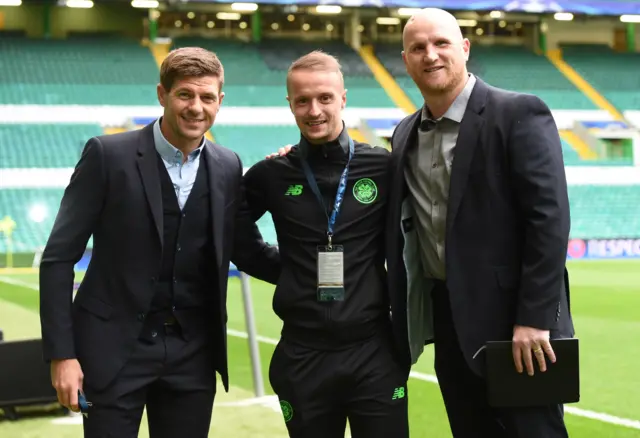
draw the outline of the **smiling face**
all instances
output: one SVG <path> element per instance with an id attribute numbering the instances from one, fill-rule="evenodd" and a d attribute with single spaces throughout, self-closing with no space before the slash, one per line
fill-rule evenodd
<path id="1" fill-rule="evenodd" d="M 157 87 L 157 94 L 159 102 L 164 109 L 164 113 L 161 124 L 161 130 L 166 139 L 174 146 L 182 151 L 185 156 L 199 146 L 205 133 L 210 129 L 214 122 L 225 94 L 221 91 L 224 83 L 224 69 L 216 54 L 207 50 L 197 47 L 186 47 L 173 50 L 167 55 L 160 68 L 160 83 Z"/>
<path id="2" fill-rule="evenodd" d="M 212 127 L 225 94 L 220 91 L 220 79 L 214 76 L 204 76 L 202 77 L 194 77 L 178 78 L 174 81 L 171 90 L 165 90 L 163 85 L 159 84 L 157 89 L 159 102 L 165 108 L 161 127 L 163 133 L 169 142 L 180 149 L 193 149 L 199 146 L 205 133 Z"/>
<path id="3" fill-rule="evenodd" d="M 403 34 L 403 50 L 402 55 L 407 72 L 419 88 L 424 96 L 434 96 L 451 93 L 466 82 L 467 76 L 466 61 L 468 60 L 470 45 L 468 39 L 463 39 L 456 18 L 442 10 L 426 10 L 412 17 L 405 27 Z"/>
<path id="4" fill-rule="evenodd" d="M 321 64 L 308 67 L 296 67 L 289 72 L 287 80 L 288 95 L 287 99 L 301 133 L 311 144 L 322 144 L 334 140 L 339 136 L 343 129 L 342 112 L 346 104 L 346 93 L 342 76 L 337 63 L 332 67 L 333 62 L 329 59 L 327 64 Z"/>

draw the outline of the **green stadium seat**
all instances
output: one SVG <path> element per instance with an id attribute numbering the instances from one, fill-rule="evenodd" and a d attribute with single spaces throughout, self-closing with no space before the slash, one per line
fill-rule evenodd
<path id="1" fill-rule="evenodd" d="M 84 146 L 89 138 L 103 134 L 103 128 L 96 124 L 0 124 L 0 168 L 32 168 L 73 167 L 77 162 Z"/>
<path id="2" fill-rule="evenodd" d="M 223 105 L 228 106 L 287 106 L 285 77 L 279 72 L 270 71 L 267 67 L 254 44 L 228 39 L 213 39 L 193 37 L 180 37 L 173 40 L 174 48 L 185 47 L 201 47 L 215 52 L 223 64 L 225 76 L 225 84 L 223 89 L 225 96 Z"/>
<path id="3" fill-rule="evenodd" d="M 46 40 L 0 37 L 0 101 L 4 104 L 48 104 L 65 105 L 69 104 L 92 105 L 157 105 L 157 98 L 155 88 L 159 75 L 156 63 L 150 51 L 135 41 L 122 38 L 72 38 L 64 40 Z"/>
<path id="4" fill-rule="evenodd" d="M 536 54 L 523 47 L 500 46 L 490 47 L 475 45 L 471 51 L 471 56 L 476 64 L 476 68 L 483 79 L 496 86 L 519 92 L 534 94 L 541 98 L 552 109 L 565 109 L 572 110 L 591 109 L 599 109 L 559 71 L 545 56 Z"/>
<path id="5" fill-rule="evenodd" d="M 582 186 L 569 186 L 569 193 L 571 216 L 571 238 L 624 238 L 640 236 L 640 186 L 636 185 L 621 186 L 617 185 L 606 186 L 602 185 L 586 185 Z"/>
<path id="6" fill-rule="evenodd" d="M 35 252 L 45 245 L 54 222 L 63 193 L 63 189 L 2 189 L 0 193 L 0 219 L 9 216 L 17 223 L 12 235 L 13 252 L 17 253 L 30 252 Z M 0 254 L 7 251 L 6 241 L 3 237 L 0 241 Z M 41 222 L 35 222 L 32 218 L 32 211 L 39 211 Z"/>
<path id="7" fill-rule="evenodd" d="M 349 107 L 394 107 L 395 105 L 373 76 L 368 67 L 356 52 L 345 44 L 338 42 L 322 43 L 314 43 L 288 39 L 278 40 L 266 40 L 259 44 L 249 43 L 234 40 L 185 37 L 174 39 L 174 47 L 198 46 L 215 52 L 223 63 L 225 70 L 225 106 L 287 106 L 286 73 L 291 62 L 300 56 L 316 49 L 322 49 L 336 56 L 342 64 L 345 81 L 345 86 L 348 90 L 347 98 Z"/>
<path id="8" fill-rule="evenodd" d="M 380 62 L 393 77 L 398 85 L 417 108 L 421 107 L 424 101 L 420 92 L 408 74 L 401 56 L 402 48 L 401 43 L 381 43 L 374 46 L 374 53 Z"/>
<path id="9" fill-rule="evenodd" d="M 477 75 L 490 84 L 505 89 L 537 95 L 552 109 L 563 110 L 599 109 L 581 92 L 545 57 L 534 53 L 522 46 L 492 46 L 472 45 L 468 67 L 469 71 Z M 376 54 L 382 63 L 395 78 L 399 85 L 419 108 L 423 103 L 423 98 L 407 74 L 400 54 L 402 49 L 401 44 L 380 44 L 375 47 Z"/>
<path id="10" fill-rule="evenodd" d="M 585 186 L 569 186 L 569 194 L 571 213 L 571 238 L 626 238 L 640 235 L 640 185 L 623 185 L 599 186 L 587 185 Z M 0 219 L 8 215 L 18 224 L 13 234 L 13 252 L 33 252 L 44 246 L 52 227 L 64 189 L 2 189 L 0 193 Z M 267 214 L 257 222 L 266 242 L 278 243 L 271 216 Z M 30 214 L 34 208 L 44 213 L 41 222 L 34 222 Z M 0 238 L 0 253 L 6 252 L 6 241 Z"/>
<path id="11" fill-rule="evenodd" d="M 265 156 L 277 151 L 281 147 L 288 144 L 297 144 L 300 138 L 300 134 L 296 125 L 260 125 L 254 126 L 214 125 L 212 132 L 217 143 L 232 150 L 238 154 L 245 169 L 264 159 Z M 258 221 L 258 225 L 265 241 L 271 243 L 277 243 L 277 238 L 271 214 L 267 213 Z"/>
<path id="12" fill-rule="evenodd" d="M 60 205 L 64 190 L 55 188 L 56 189 L 0 189 L 0 220 L 9 215 L 17 224 L 12 235 L 13 253 L 21 253 L 36 252 L 44 247 L 47 241 Z M 277 243 L 274 226 L 270 214 L 266 214 L 258 221 L 258 225 L 265 241 L 273 244 Z M 7 243 L 4 235 L 0 240 L 0 254 L 4 254 L 7 250 Z M 92 238 L 87 245 L 92 247 Z M 33 221 L 34 218 L 41 221 Z"/>
<path id="13" fill-rule="evenodd" d="M 277 245 L 277 236 L 273 219 L 270 213 L 266 212 L 264 216 L 257 221 L 257 225 L 260 231 L 265 242 L 273 245 Z"/>
<path id="14" fill-rule="evenodd" d="M 347 90 L 348 106 L 353 107 L 394 107 L 395 105 L 374 77 L 369 68 L 356 51 L 341 41 L 306 41 L 294 39 L 269 39 L 263 41 L 259 47 L 260 52 L 268 67 L 273 70 L 280 71 L 281 77 L 285 77 L 290 64 L 296 59 L 314 50 L 321 50 L 336 57 L 341 65 Z"/>
<path id="15" fill-rule="evenodd" d="M 581 76 L 601 93 L 609 102 L 620 110 L 640 110 L 640 53 L 622 53 L 614 51 L 606 45 L 582 44 L 562 44 L 561 47 L 564 60 L 576 70 Z"/>
<path id="16" fill-rule="evenodd" d="M 288 144 L 297 144 L 300 138 L 300 133 L 296 125 L 258 125 L 254 126 L 214 125 L 212 131 L 215 138 L 216 142 L 234 151 L 239 155 L 244 167 L 249 167 L 261 160 L 267 155 L 277 151 L 281 147 Z"/>
<path id="17" fill-rule="evenodd" d="M 563 154 L 564 160 L 565 165 L 578 165 L 583 161 L 580 157 L 576 150 L 568 143 L 563 139 L 561 139 L 562 150 Z"/>
<path id="18" fill-rule="evenodd" d="M 564 160 L 565 165 L 570 166 L 629 166 L 633 165 L 633 160 L 632 156 L 616 157 L 606 157 L 595 159 L 582 159 L 577 152 L 565 139 L 561 137 L 561 141 Z"/>

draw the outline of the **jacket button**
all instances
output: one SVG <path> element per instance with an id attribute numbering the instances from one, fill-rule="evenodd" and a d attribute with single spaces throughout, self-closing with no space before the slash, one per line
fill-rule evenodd
<path id="1" fill-rule="evenodd" d="M 144 312 L 140 312 L 139 314 L 138 312 L 137 319 L 140 321 L 144 321 L 145 317 L 145 316 Z"/>

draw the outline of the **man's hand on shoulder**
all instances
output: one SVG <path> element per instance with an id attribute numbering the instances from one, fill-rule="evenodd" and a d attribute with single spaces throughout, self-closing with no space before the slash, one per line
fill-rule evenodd
<path id="1" fill-rule="evenodd" d="M 550 343 L 550 334 L 549 330 L 542 330 L 535 328 L 515 325 L 513 336 L 513 356 L 516 368 L 519 373 L 523 373 L 523 361 L 528 374 L 533 377 L 534 373 L 533 357 L 535 357 L 538 363 L 541 372 L 546 372 L 546 366 L 545 353 L 553 364 L 557 361 L 552 347 Z"/>
<path id="2" fill-rule="evenodd" d="M 78 399 L 78 390 L 82 391 L 83 382 L 84 376 L 80 365 L 77 359 L 65 359 L 61 360 L 51 360 L 51 379 L 53 387 L 56 389 L 59 403 L 63 406 L 75 412 L 79 412 Z"/>
<path id="3" fill-rule="evenodd" d="M 291 150 L 293 147 L 293 145 L 288 145 L 278 149 L 278 152 L 265 156 L 265 159 L 270 159 L 275 158 L 279 156 L 284 156 L 288 154 Z"/>

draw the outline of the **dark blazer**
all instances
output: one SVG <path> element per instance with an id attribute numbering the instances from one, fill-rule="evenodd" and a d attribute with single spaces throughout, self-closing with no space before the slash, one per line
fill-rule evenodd
<path id="1" fill-rule="evenodd" d="M 552 337 L 571 337 L 574 333 L 569 307 L 569 282 L 565 266 L 570 223 L 566 176 L 558 130 L 548 107 L 537 97 L 493 88 L 478 78 L 461 124 L 452 164 L 446 226 L 445 251 L 446 280 L 455 326 L 463 353 L 471 368 L 482 375 L 482 354 L 475 361 L 472 356 L 489 340 L 511 340 L 515 324 L 552 330 Z M 426 345 L 434 340 L 430 293 L 433 283 L 424 276 L 415 233 L 418 223 L 413 214 L 404 175 L 407 151 L 416 146 L 421 114 L 417 111 L 400 122 L 392 136 L 392 184 L 387 235 L 389 286 L 398 289 L 392 307 L 393 318 L 401 321 L 394 325 L 398 342 L 404 346 L 405 359 L 415 363 Z"/>
<path id="2" fill-rule="evenodd" d="M 40 310 L 44 356 L 46 360 L 70 358 L 78 358 L 85 374 L 85 381 L 98 390 L 107 386 L 125 362 L 135 346 L 153 296 L 154 284 L 160 268 L 163 245 L 163 222 L 161 190 L 153 133 L 153 123 L 143 129 L 119 134 L 95 137 L 88 141 L 67 187 L 40 265 Z M 243 272 L 275 284 L 279 276 L 280 264 L 277 248 L 266 245 L 250 216 L 244 197 L 242 182 L 242 163 L 234 152 L 207 141 L 204 150 L 209 175 L 215 259 L 211 259 L 211 269 L 217 270 L 218 284 L 211 284 L 211 292 L 220 298 L 220 315 L 212 315 L 212 330 L 215 337 L 217 369 L 227 390 L 228 386 L 226 335 L 226 306 L 228 273 L 230 260 Z M 90 235 L 94 238 L 92 259 L 73 303 L 74 266 L 82 256 Z"/>

